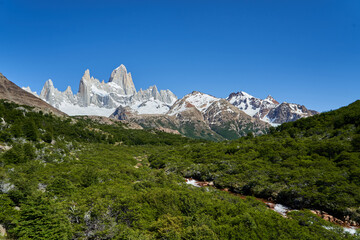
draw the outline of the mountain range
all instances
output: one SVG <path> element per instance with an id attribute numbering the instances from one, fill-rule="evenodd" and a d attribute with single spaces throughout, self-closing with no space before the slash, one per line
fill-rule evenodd
<path id="1" fill-rule="evenodd" d="M 179 99 L 169 90 L 158 90 L 155 85 L 145 90 L 136 90 L 131 74 L 124 65 L 120 66 L 113 70 L 107 82 L 98 80 L 90 75 L 90 71 L 86 70 L 80 81 L 78 93 L 74 94 L 70 86 L 63 92 L 58 90 L 50 79 L 46 82 L 40 94 L 33 93 L 29 87 L 23 89 L 34 94 L 56 108 L 70 115 L 91 115 L 104 116 L 134 122 L 145 128 L 160 128 L 179 133 L 190 137 L 211 139 L 215 140 L 232 139 L 247 135 L 250 131 L 256 135 L 264 134 L 270 126 L 276 126 L 286 122 L 294 121 L 300 118 L 312 116 L 319 112 L 308 110 L 304 105 L 284 102 L 280 103 L 270 96 L 264 99 L 254 97 L 244 92 L 231 93 L 226 99 L 219 98 L 203 93 L 195 91 Z"/>

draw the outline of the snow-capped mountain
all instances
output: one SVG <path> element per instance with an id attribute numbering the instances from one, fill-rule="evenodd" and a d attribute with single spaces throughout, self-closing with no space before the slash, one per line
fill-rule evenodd
<path id="1" fill-rule="evenodd" d="M 253 118 L 237 108 L 224 99 L 214 97 L 200 92 L 194 91 L 175 102 L 171 108 L 166 114 L 150 115 L 141 115 L 135 113 L 129 108 L 120 107 L 110 116 L 113 118 L 134 122 L 145 128 L 165 128 L 175 130 L 182 134 L 190 137 L 210 139 L 214 140 L 235 139 L 247 135 L 250 131 L 257 135 L 265 134 L 270 125 L 258 119 Z"/>
<path id="2" fill-rule="evenodd" d="M 312 116 L 319 113 L 312 110 L 308 110 L 305 106 L 297 104 L 283 102 L 281 104 L 274 99 L 274 98 L 269 95 L 266 99 L 260 99 L 252 96 L 242 91 L 237 93 L 231 93 L 227 99 L 230 103 L 246 113 L 250 116 L 257 118 L 276 126 L 285 122 L 295 121 L 300 118 Z"/>
<path id="3" fill-rule="evenodd" d="M 158 90 L 156 86 L 152 86 L 145 90 L 136 90 L 131 74 L 127 72 L 126 66 L 122 65 L 112 71 L 108 82 L 98 80 L 90 75 L 90 71 L 86 70 L 80 81 L 78 93 L 74 94 L 69 86 L 64 92 L 58 90 L 50 79 L 44 85 L 39 97 L 60 110 L 70 115 L 90 115 L 107 116 L 136 123 L 145 128 L 170 129 L 190 137 L 211 139 L 215 140 L 234 139 L 246 135 L 250 132 L 259 135 L 266 133 L 270 125 L 278 125 L 282 123 L 296 120 L 303 117 L 311 116 L 318 113 L 301 105 L 286 103 L 280 103 L 270 96 L 264 99 L 256 98 L 244 92 L 232 93 L 226 100 L 203 93 L 195 91 L 179 99 L 169 90 Z M 37 96 L 28 86 L 22 89 Z"/>
<path id="4" fill-rule="evenodd" d="M 216 97 L 196 91 L 191 93 L 176 101 L 167 114 L 186 120 L 186 114 L 189 110 L 194 109 L 200 113 L 203 120 L 211 129 L 225 138 L 237 138 L 246 135 L 250 131 L 257 135 L 264 134 L 269 126 L 261 120 L 253 118 L 237 108 L 224 99 Z"/>
<path id="5" fill-rule="evenodd" d="M 169 90 L 162 90 L 159 92 L 156 86 L 152 86 L 145 90 L 141 89 L 137 92 L 131 76 L 124 65 L 121 65 L 112 71 L 108 82 L 100 81 L 95 78 L 90 76 L 90 71 L 86 70 L 80 81 L 78 94 L 73 94 L 70 86 L 63 92 L 59 91 L 54 85 L 51 79 L 46 82 L 41 92 L 39 97 L 53 106 L 70 115 L 91 115 L 108 116 L 112 114 L 118 106 L 129 106 L 131 109 L 140 114 L 159 114 L 166 113 L 178 98 Z M 32 92 L 30 88 L 24 88 L 24 90 Z"/>

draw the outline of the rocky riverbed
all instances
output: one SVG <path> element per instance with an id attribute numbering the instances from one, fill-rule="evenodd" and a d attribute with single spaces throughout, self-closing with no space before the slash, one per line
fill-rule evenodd
<path id="1" fill-rule="evenodd" d="M 357 229 L 359 229 L 359 223 L 353 221 L 348 217 L 344 217 L 344 219 L 342 220 L 331 215 L 323 211 L 319 210 L 310 210 L 311 212 L 325 220 L 341 226 L 344 228 L 344 231 L 354 234 L 356 233 Z M 293 209 L 281 204 L 275 202 L 260 198 L 255 198 L 258 200 L 266 204 L 267 207 L 277 212 L 282 215 L 282 216 L 287 217 L 287 213 L 291 212 L 292 211 L 296 211 L 299 209 Z M 185 178 L 186 183 L 193 186 L 198 187 L 213 187 L 215 188 L 214 182 L 200 181 L 190 178 Z M 220 189 L 221 191 L 225 191 L 237 196 L 243 199 L 247 197 L 246 196 L 235 193 L 233 193 L 226 188 L 224 189 Z"/>

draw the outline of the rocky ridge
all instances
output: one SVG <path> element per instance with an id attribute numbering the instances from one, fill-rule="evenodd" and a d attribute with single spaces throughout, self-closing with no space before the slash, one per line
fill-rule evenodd
<path id="1" fill-rule="evenodd" d="M 308 110 L 304 105 L 283 102 L 281 104 L 269 95 L 267 98 L 263 99 L 256 98 L 245 92 L 241 91 L 236 93 L 231 93 L 227 99 L 229 102 L 252 117 L 256 118 L 269 123 L 275 126 L 286 122 L 290 122 L 305 117 L 313 116 L 314 115 L 319 113 L 313 110 Z"/>

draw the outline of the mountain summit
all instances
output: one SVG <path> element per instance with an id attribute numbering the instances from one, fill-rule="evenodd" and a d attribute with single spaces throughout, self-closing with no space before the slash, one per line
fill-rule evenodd
<path id="1" fill-rule="evenodd" d="M 132 95 L 136 93 L 135 85 L 134 84 L 131 75 L 131 73 L 127 73 L 127 71 L 126 67 L 122 64 L 120 66 L 113 70 L 113 71 L 111 74 L 109 81 L 109 83 L 111 82 L 115 83 L 120 87 L 119 92 L 120 94 L 127 95 Z"/>

